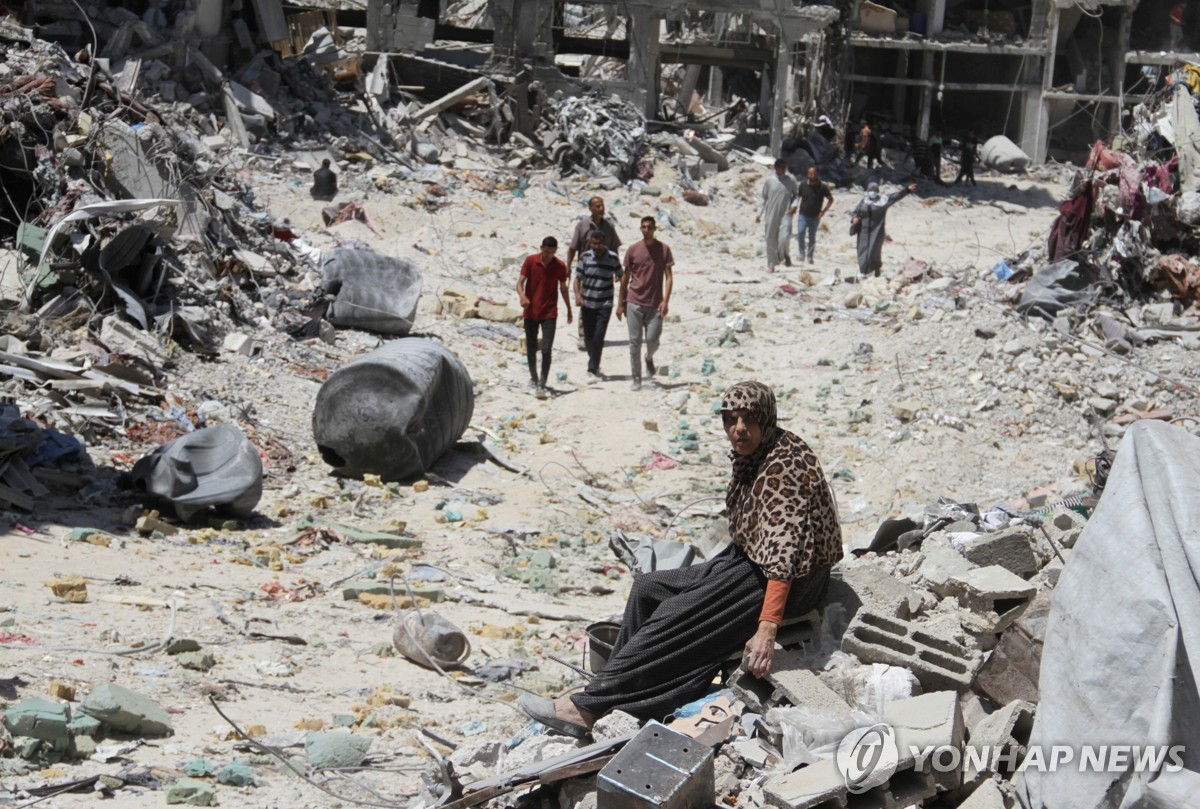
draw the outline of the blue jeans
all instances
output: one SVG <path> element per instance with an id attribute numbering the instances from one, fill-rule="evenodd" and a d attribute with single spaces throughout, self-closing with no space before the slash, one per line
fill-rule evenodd
<path id="1" fill-rule="evenodd" d="M 799 214 L 797 224 L 797 236 L 801 257 L 806 256 L 811 261 L 813 257 L 817 231 L 820 221 L 820 217 L 809 217 Z M 805 248 L 805 238 L 807 230 L 807 251 Z"/>

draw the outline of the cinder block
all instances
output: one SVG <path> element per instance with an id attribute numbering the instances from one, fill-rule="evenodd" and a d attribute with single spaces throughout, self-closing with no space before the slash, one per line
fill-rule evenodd
<path id="1" fill-rule="evenodd" d="M 951 578 L 948 585 L 960 603 L 986 619 L 992 631 L 998 634 L 1012 624 L 1024 611 L 1037 592 L 1036 587 L 998 564 L 975 569 Z"/>
<path id="2" fill-rule="evenodd" d="M 983 666 L 979 670 L 974 682 L 975 689 L 999 704 L 1007 704 L 1015 700 L 1024 700 L 1034 704 L 1038 703 L 1040 664 L 1047 622 L 1051 604 L 1049 592 L 1043 590 L 1033 600 L 1022 616 L 1002 634 L 999 643 Z"/>
<path id="3" fill-rule="evenodd" d="M 1064 509 L 1054 513 L 1049 520 L 1044 523 L 1044 527 L 1054 543 L 1061 548 L 1073 548 L 1087 523 L 1086 519 L 1077 512 L 1068 509 Z"/>
<path id="4" fill-rule="evenodd" d="M 971 733 L 970 744 L 973 748 L 1002 751 L 1006 754 L 1010 752 L 1014 753 L 1013 757 L 995 761 L 1002 775 L 1010 775 L 1016 768 L 1007 766 L 1008 761 L 1019 762 L 1023 760 L 1034 722 L 1035 706 L 1023 700 L 1015 700 L 981 720 Z M 977 758 L 969 761 L 964 756 L 963 786 L 970 786 L 980 783 L 995 770 L 990 759 L 981 767 Z"/>
<path id="5" fill-rule="evenodd" d="M 842 640 L 842 650 L 857 656 L 863 663 L 884 663 L 905 667 L 912 671 L 924 689 L 929 691 L 945 689 L 961 691 L 969 687 L 981 662 L 978 653 L 926 627 L 864 610 L 860 611 L 848 628 Z"/>
<path id="6" fill-rule="evenodd" d="M 870 610 L 883 614 L 890 614 L 906 620 L 919 614 L 923 610 L 924 598 L 921 592 L 899 578 L 890 574 L 873 564 L 862 564 L 853 566 L 844 566 L 842 570 L 842 580 L 851 587 L 863 605 Z"/>
<path id="7" fill-rule="evenodd" d="M 1026 579 L 1036 573 L 1040 566 L 1034 551 L 1034 538 L 1031 529 L 1025 525 L 982 535 L 965 544 L 962 549 L 962 556 L 979 567 L 998 565 Z"/>
<path id="8" fill-rule="evenodd" d="M 756 713 L 765 713 L 769 708 L 784 704 L 808 707 L 832 716 L 850 716 L 852 708 L 839 696 L 822 682 L 816 674 L 806 668 L 800 656 L 787 650 L 776 650 L 771 673 L 763 678 L 757 678 L 740 668 L 729 680 L 728 685 L 750 710 Z"/>

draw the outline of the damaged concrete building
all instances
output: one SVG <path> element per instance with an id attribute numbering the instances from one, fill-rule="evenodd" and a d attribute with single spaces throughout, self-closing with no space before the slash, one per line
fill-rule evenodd
<path id="1" fill-rule="evenodd" d="M 859 0 L 841 7 L 776 0 L 743 0 L 735 3 L 633 0 L 629 3 L 477 0 L 472 25 L 452 24 L 439 0 L 379 0 L 368 5 L 368 49 L 374 52 L 403 54 L 410 72 L 421 66 L 411 60 L 429 60 L 416 78 L 435 80 L 448 70 L 482 68 L 551 92 L 596 89 L 620 93 L 634 102 L 651 121 L 688 111 L 694 89 L 705 95 L 706 111 L 719 111 L 735 96 L 755 103 L 777 153 L 792 110 L 808 121 L 827 113 L 840 123 L 856 122 L 867 116 L 898 135 L 926 138 L 940 131 L 947 140 L 973 128 L 980 135 L 1005 134 L 1037 162 L 1080 157 L 1092 141 L 1120 132 L 1123 110 L 1151 92 L 1185 51 L 1193 50 L 1200 13 L 1186 10 L 1173 23 L 1171 2 L 1102 2 L 950 0 Z M 596 56 L 625 62 L 615 75 L 602 76 L 593 67 Z M 683 65 L 677 81 L 662 82 L 663 67 Z M 465 52 L 461 43 L 475 43 L 475 52 Z"/>

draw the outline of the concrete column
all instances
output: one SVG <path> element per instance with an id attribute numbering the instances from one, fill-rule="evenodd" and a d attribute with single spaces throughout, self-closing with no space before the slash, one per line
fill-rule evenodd
<path id="1" fill-rule="evenodd" d="M 627 74 L 635 89 L 636 103 L 649 121 L 658 118 L 658 102 L 660 86 L 660 35 L 662 15 L 648 9 L 634 7 L 630 14 L 628 28 L 630 51 Z"/>
<path id="2" fill-rule="evenodd" d="M 916 136 L 921 139 L 928 140 L 931 126 L 931 113 L 932 103 L 935 93 L 935 87 L 927 86 L 921 89 Z M 927 51 L 922 54 L 922 63 L 921 78 L 926 81 L 933 81 L 934 75 L 934 52 Z"/>
<path id="3" fill-rule="evenodd" d="M 778 157 L 781 153 L 783 134 L 787 106 L 791 99 L 792 73 L 792 40 L 781 30 L 777 41 L 774 93 L 773 94 L 770 141 L 771 154 Z"/>
<path id="4" fill-rule="evenodd" d="M 516 17 L 515 6 L 517 0 L 488 0 L 488 11 L 492 22 L 493 32 L 493 49 L 491 61 L 494 65 L 511 67 L 515 62 L 517 51 L 515 21 Z"/>
<path id="5" fill-rule="evenodd" d="M 712 109 L 709 111 L 713 111 L 724 107 L 723 88 L 723 69 L 714 65 L 710 67 L 708 91 L 707 93 L 708 103 Z M 716 120 L 719 126 L 724 126 L 724 115 L 720 115 Z"/>
<path id="6" fill-rule="evenodd" d="M 697 88 L 703 65 L 695 64 L 686 66 L 684 73 L 683 80 L 676 98 L 678 103 L 681 116 L 686 117 L 692 101 L 693 95 Z"/>
<path id="7" fill-rule="evenodd" d="M 1059 9 L 1052 5 L 1050 9 L 1049 23 L 1045 44 L 1045 50 L 1041 65 L 1030 65 L 1030 78 L 1036 80 L 1038 67 L 1041 69 L 1041 85 L 1032 87 L 1025 94 L 1023 109 L 1021 147 L 1030 157 L 1033 165 L 1042 165 L 1048 157 L 1049 111 L 1044 96 L 1050 89 L 1052 82 L 1060 19 Z"/>
<path id="8" fill-rule="evenodd" d="M 927 22 L 929 35 L 937 34 L 943 31 L 946 6 L 946 0 L 933 0 L 931 10 Z"/>

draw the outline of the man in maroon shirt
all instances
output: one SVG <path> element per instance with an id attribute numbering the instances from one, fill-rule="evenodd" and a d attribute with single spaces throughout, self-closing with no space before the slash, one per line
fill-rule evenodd
<path id="1" fill-rule="evenodd" d="M 656 224 L 654 217 L 646 216 L 641 221 L 642 240 L 631 245 L 626 251 L 618 304 L 616 311 L 618 321 L 625 315 L 628 327 L 633 390 L 640 390 L 642 385 L 642 369 L 641 344 L 645 342 L 645 368 L 652 381 L 656 370 L 654 359 L 661 335 L 663 320 L 667 316 L 673 284 L 673 256 L 669 246 L 655 238 Z"/>
<path id="2" fill-rule="evenodd" d="M 557 293 L 561 292 L 566 307 L 568 325 L 574 321 L 567 286 L 568 271 L 566 265 L 555 257 L 558 244 L 554 237 L 548 236 L 543 240 L 540 252 L 527 257 L 522 265 L 517 285 L 518 296 L 523 309 L 528 364 L 530 373 L 529 392 L 541 400 L 548 397 L 546 386 L 548 379 L 557 318 Z M 541 332 L 542 356 L 540 376 L 537 367 L 538 336 Z"/>

